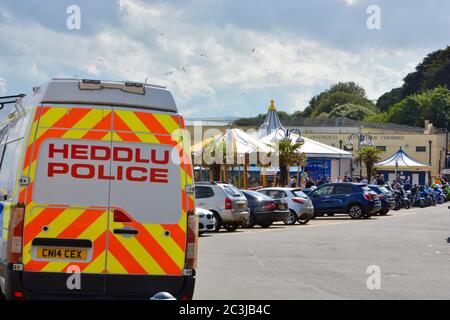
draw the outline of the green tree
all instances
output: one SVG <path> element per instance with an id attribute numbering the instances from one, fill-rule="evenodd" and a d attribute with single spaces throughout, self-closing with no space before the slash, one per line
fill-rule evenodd
<path id="1" fill-rule="evenodd" d="M 420 93 L 434 88 L 440 86 L 450 89 L 450 46 L 448 46 L 444 49 L 432 52 L 425 57 L 422 62 L 417 65 L 414 72 L 409 73 L 403 80 L 403 84 L 401 87 L 393 89 L 379 97 L 377 101 L 377 105 L 381 111 L 387 111 L 390 107 L 399 102 L 408 96 Z"/>
<path id="2" fill-rule="evenodd" d="M 365 146 L 358 149 L 357 154 L 355 158 L 355 162 L 362 162 L 366 166 L 367 174 L 367 179 L 370 183 L 373 171 L 374 165 L 378 162 L 380 161 L 380 155 L 382 151 L 378 149 L 374 146 Z"/>
<path id="3" fill-rule="evenodd" d="M 391 122 L 413 126 L 422 126 L 424 122 L 423 114 L 420 105 L 415 96 L 409 96 L 393 106 L 389 110 L 387 114 L 387 121 Z"/>
<path id="4" fill-rule="evenodd" d="M 395 88 L 390 91 L 385 93 L 381 96 L 377 100 L 376 104 L 380 111 L 384 112 L 388 110 L 391 106 L 398 102 L 402 100 L 403 98 L 402 88 Z"/>
<path id="5" fill-rule="evenodd" d="M 209 169 L 210 177 L 212 177 L 212 181 L 220 181 L 220 175 L 222 168 L 223 164 L 226 164 L 227 158 L 226 144 L 224 139 L 217 141 L 213 140 L 206 145 L 203 151 L 202 159 L 205 160 L 205 157 L 209 161 L 204 161 L 203 166 L 208 167 Z"/>
<path id="6" fill-rule="evenodd" d="M 282 139 L 283 140 L 278 141 L 278 157 L 280 172 L 280 185 L 284 186 L 288 184 L 287 177 L 288 179 L 288 167 L 294 165 L 295 165 L 299 162 L 304 162 L 305 154 L 301 153 L 299 149 L 303 143 L 292 143 L 291 141 Z"/>
<path id="7" fill-rule="evenodd" d="M 373 110 L 375 106 L 367 97 L 364 89 L 355 83 L 353 82 L 340 82 L 333 85 L 328 89 L 312 98 L 303 113 L 305 117 L 317 116 L 322 113 L 330 113 L 335 108 L 341 105 L 349 103 L 366 107 Z"/>
<path id="8" fill-rule="evenodd" d="M 443 86 L 450 90 L 450 46 L 448 46 L 444 49 L 432 52 L 425 57 L 421 63 L 416 66 L 416 71 L 409 74 L 405 77 L 403 87 L 403 97 L 440 86 Z"/>
<path id="9" fill-rule="evenodd" d="M 392 106 L 387 113 L 386 121 L 402 124 L 416 126 L 424 126 L 424 120 L 429 120 L 437 127 L 450 129 L 450 90 L 444 87 L 438 87 L 434 89 L 425 91 L 419 94 L 409 96 Z"/>
<path id="10" fill-rule="evenodd" d="M 333 109 L 328 115 L 329 117 L 336 118 L 343 117 L 348 118 L 354 120 L 363 120 L 374 113 L 368 108 L 350 103 L 348 103 L 339 106 Z"/>

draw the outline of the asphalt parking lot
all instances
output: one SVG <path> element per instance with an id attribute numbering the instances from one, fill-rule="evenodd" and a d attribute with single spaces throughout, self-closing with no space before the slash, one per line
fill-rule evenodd
<path id="1" fill-rule="evenodd" d="M 269 228 L 240 229 L 232 233 L 223 231 L 202 236 L 199 240 L 199 257 L 196 289 L 194 299 L 400 299 L 450 299 L 450 211 L 447 203 L 437 207 L 405 209 L 395 212 L 390 212 L 388 216 L 359 220 L 351 220 L 347 216 L 325 217 L 314 219 L 307 225 L 286 226 L 278 223 Z M 366 272 L 369 266 L 380 267 L 380 289 L 368 289 L 367 280 L 371 275 Z"/>

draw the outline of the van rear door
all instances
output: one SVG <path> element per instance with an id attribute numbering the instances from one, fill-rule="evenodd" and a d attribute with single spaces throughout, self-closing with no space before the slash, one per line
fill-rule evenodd
<path id="1" fill-rule="evenodd" d="M 188 175 L 185 173 L 192 170 L 189 157 L 184 151 L 180 130 L 182 119 L 178 114 L 147 110 L 113 107 L 113 123 L 112 146 L 114 155 L 110 169 L 115 178 L 111 180 L 110 203 L 113 214 L 109 217 L 107 271 L 112 274 L 123 274 L 169 276 L 182 276 L 185 259 L 188 198 L 185 193 Z M 117 290 L 127 290 L 123 286 Z M 183 282 L 180 278 L 180 289 Z"/>
<path id="2" fill-rule="evenodd" d="M 26 151 L 22 175 L 30 179 L 29 184 L 20 188 L 19 200 L 26 204 L 24 224 L 23 255 L 24 271 L 61 273 L 54 277 L 55 281 L 42 283 L 34 280 L 27 282 L 27 272 L 24 273 L 24 286 L 31 290 L 42 290 L 51 291 L 66 290 L 67 271 L 79 271 L 84 275 L 104 273 L 106 268 L 106 249 L 110 180 L 103 177 L 110 175 L 110 161 L 106 155 L 111 146 L 112 107 L 79 105 L 68 106 L 56 105 L 46 105 L 38 107 L 32 127 L 30 141 Z M 102 278 L 85 276 L 83 280 L 90 279 L 89 285 L 82 287 L 82 291 L 104 292 L 104 284 Z"/>

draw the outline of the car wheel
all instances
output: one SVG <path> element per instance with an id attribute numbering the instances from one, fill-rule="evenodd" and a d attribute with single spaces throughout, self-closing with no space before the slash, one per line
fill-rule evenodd
<path id="1" fill-rule="evenodd" d="M 272 221 L 267 221 L 269 222 L 260 223 L 260 225 L 262 228 L 266 228 L 270 227 L 273 223 Z"/>
<path id="2" fill-rule="evenodd" d="M 222 225 L 222 220 L 220 216 L 217 212 L 213 212 L 215 213 L 213 214 L 216 221 L 216 225 L 214 230 L 212 231 L 217 232 L 221 229 Z"/>
<path id="3" fill-rule="evenodd" d="M 388 215 L 386 214 L 390 211 L 388 210 L 383 210 L 379 212 L 380 217 L 381 216 L 383 216 Z"/>
<path id="4" fill-rule="evenodd" d="M 238 227 L 238 225 L 225 225 L 224 228 L 229 232 L 234 232 Z"/>
<path id="5" fill-rule="evenodd" d="M 253 213 L 251 213 L 249 217 L 249 219 L 248 219 L 244 222 L 242 226 L 245 228 L 252 228 L 254 227 L 256 223 L 256 219 Z"/>
<path id="6" fill-rule="evenodd" d="M 348 209 L 348 213 L 352 219 L 360 219 L 363 215 L 363 211 L 360 205 L 358 204 L 352 204 Z"/>
<path id="7" fill-rule="evenodd" d="M 300 223 L 298 224 L 304 225 L 308 223 L 310 219 L 308 218 L 307 214 L 301 214 L 297 221 Z"/>
<path id="8" fill-rule="evenodd" d="M 284 220 L 282 221 L 287 225 L 294 225 L 296 223 L 297 219 L 297 214 L 292 210 L 290 210 L 290 213 L 288 217 Z"/>

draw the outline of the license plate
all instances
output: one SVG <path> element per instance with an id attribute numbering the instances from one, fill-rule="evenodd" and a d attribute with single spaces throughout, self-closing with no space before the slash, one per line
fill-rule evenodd
<path id="1" fill-rule="evenodd" d="M 87 260 L 88 250 L 84 248 L 72 248 L 50 247 L 37 247 L 37 258 L 41 259 L 70 260 Z"/>
<path id="2" fill-rule="evenodd" d="M 237 208 L 240 209 L 244 209 L 245 205 L 244 203 L 238 203 Z"/>
<path id="3" fill-rule="evenodd" d="M 280 208 L 278 209 L 285 210 L 286 208 L 287 207 L 283 204 L 280 204 L 278 207 Z"/>

